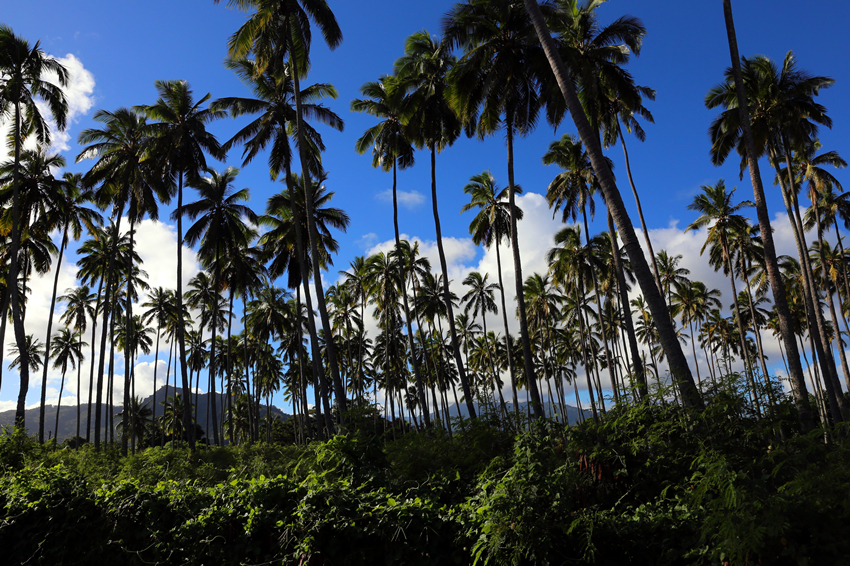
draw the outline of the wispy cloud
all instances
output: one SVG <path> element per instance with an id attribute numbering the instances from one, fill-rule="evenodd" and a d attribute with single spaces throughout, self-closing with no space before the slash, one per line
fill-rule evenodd
<path id="1" fill-rule="evenodd" d="M 405 208 L 409 209 L 413 209 L 419 206 L 425 202 L 425 196 L 421 193 L 417 191 L 407 191 L 397 190 L 397 196 L 399 204 Z M 388 190 L 378 193 L 377 198 L 384 202 L 392 202 L 392 190 L 388 188 Z"/>

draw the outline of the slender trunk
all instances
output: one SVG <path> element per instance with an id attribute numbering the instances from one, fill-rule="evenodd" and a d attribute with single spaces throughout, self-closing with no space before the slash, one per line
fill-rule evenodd
<path id="1" fill-rule="evenodd" d="M 508 322 L 503 279 L 500 256 L 499 242 L 500 238 L 497 236 L 495 241 L 498 277 L 503 323 L 505 330 L 507 348 L 506 349 L 508 365 L 510 374 L 512 393 L 513 406 L 517 424 L 519 421 L 519 405 L 517 387 L 517 380 L 515 363 L 510 346 L 510 334 L 508 326 Z"/>
<path id="2" fill-rule="evenodd" d="M 577 128 L 580 137 L 585 146 L 610 212 L 619 231 L 636 277 L 656 324 L 662 346 L 666 352 L 671 373 L 682 392 L 685 406 L 701 408 L 703 403 L 676 335 L 668 310 L 637 239 L 612 173 L 606 161 L 598 140 L 584 113 L 566 69 L 536 2 L 532 0 L 524 0 L 525 5 Z"/>
<path id="3" fill-rule="evenodd" d="M 178 176 L 177 228 L 177 286 L 176 291 L 177 323 L 177 335 L 178 357 L 181 374 L 181 382 L 184 393 L 183 412 L 183 427 L 186 432 L 190 450 L 195 451 L 195 429 L 192 422 L 192 401 L 187 371 L 185 339 L 185 322 L 183 314 L 183 287 L 182 270 L 183 266 L 182 257 L 183 229 L 182 223 L 183 219 L 182 203 L 183 199 L 183 171 Z"/>
<path id="4" fill-rule="evenodd" d="M 819 297 L 812 284 L 810 276 L 812 272 L 808 258 L 807 247 L 799 215 L 794 212 L 794 198 L 795 184 L 792 174 L 786 178 L 782 173 L 775 153 L 771 152 L 770 158 L 779 178 L 784 202 L 792 227 L 795 243 L 800 261 L 800 271 L 802 282 L 802 293 L 808 315 L 808 320 L 811 337 L 815 347 L 819 366 L 823 375 L 832 416 L 836 423 L 843 422 L 845 410 L 843 405 L 836 392 L 835 383 L 838 383 L 837 374 L 832 378 L 835 371 L 834 358 L 826 353 L 829 342 L 826 338 L 825 326 L 820 308 Z"/>
<path id="5" fill-rule="evenodd" d="M 333 336 L 322 287 L 320 257 L 318 253 L 318 234 L 315 220 L 312 187 L 307 156 L 307 145 L 304 135 L 303 114 L 300 87 L 300 80 L 297 57 L 290 56 L 291 75 L 293 80 L 294 94 L 296 106 L 296 126 L 299 154 L 301 163 L 308 233 L 308 238 L 311 254 L 314 284 L 318 309 L 325 335 L 329 337 Z M 345 394 L 340 377 L 335 343 L 330 339 L 327 346 L 327 353 L 334 390 L 339 408 L 339 419 L 340 425 L 344 426 L 347 408 Z M 292 26 L 292 34 L 288 38 L 291 48 L 294 44 L 295 27 Z M 285 7 L 285 17 L 289 19 L 290 15 Z M 333 434 L 334 428 L 329 426 L 329 433 Z M 305 277 L 307 272 L 302 270 Z M 319 370 L 323 370 L 320 363 Z"/>
<path id="6" fill-rule="evenodd" d="M 740 65 L 740 58 L 732 13 L 731 0 L 722 0 L 731 60 L 738 102 L 738 108 L 747 157 L 747 161 L 754 193 L 754 197 L 763 245 L 767 273 L 780 325 L 780 330 L 788 357 L 791 381 L 801 427 L 805 433 L 814 426 L 805 382 L 793 330 L 793 321 L 787 302 L 786 293 L 779 269 L 768 211 L 765 199 L 754 140 L 751 129 L 749 112 Z"/>
<path id="7" fill-rule="evenodd" d="M 516 188 L 514 180 L 513 145 L 513 109 L 509 108 L 506 112 L 506 136 L 508 156 L 508 164 L 509 201 L 511 232 L 511 241 L 515 275 L 516 301 L 517 299 L 521 341 L 525 371 L 525 380 L 528 387 L 535 418 L 544 418 L 542 403 L 536 382 L 527 323 L 525 300 L 523 292 L 523 282 L 521 258 L 519 246 L 516 210 Z"/>
<path id="8" fill-rule="evenodd" d="M 652 247 L 637 190 L 635 186 L 630 166 L 630 160 L 624 137 L 618 119 L 617 126 L 618 134 L 622 145 L 628 179 L 636 202 L 639 218 L 650 258 L 653 272 L 659 292 L 662 293 L 662 286 L 657 265 L 657 260 Z"/>
<path id="9" fill-rule="evenodd" d="M 605 331 L 602 318 L 602 302 L 600 296 L 596 274 L 596 270 L 591 267 L 590 271 L 597 308 L 595 314 L 600 330 L 601 340 L 603 344 L 605 357 L 608 369 L 609 380 L 614 388 L 616 388 L 613 370 L 613 362 L 611 358 L 607 341 L 605 338 Z M 589 252 L 590 238 L 586 210 L 583 205 L 582 209 L 585 231 L 585 238 L 587 242 L 587 247 Z"/>
<path id="10" fill-rule="evenodd" d="M 113 272 L 112 265 L 117 252 L 120 239 L 120 226 L 123 214 L 123 203 L 120 204 L 115 227 L 114 242 L 107 261 L 106 272 L 106 285 L 104 293 L 103 312 L 103 325 L 100 343 L 100 353 L 97 372 L 94 440 L 96 452 L 100 450 L 100 439 L 102 422 L 103 382 L 103 375 L 105 364 L 107 337 L 110 329 L 111 299 L 113 292 Z"/>
<path id="11" fill-rule="evenodd" d="M 50 358 L 51 334 L 59 277 L 63 255 L 67 240 L 67 222 L 63 230 L 57 262 L 51 299 L 45 343 L 45 347 L 41 396 L 39 423 L 39 442 L 44 443 L 44 428 L 48 362 Z M 64 388 L 64 373 L 62 385 Z M 58 419 L 58 408 L 57 410 L 57 421 Z M 60 393 L 60 402 L 61 400 L 61 391 Z"/>
<path id="12" fill-rule="evenodd" d="M 77 365 L 77 384 L 76 388 L 77 408 L 76 430 L 75 435 L 75 445 L 79 446 L 78 439 L 80 438 L 81 418 L 81 405 L 80 400 L 82 360 L 82 356 Z M 78 344 L 82 349 L 82 327 L 80 327 L 80 331 L 78 335 Z"/>
<path id="13" fill-rule="evenodd" d="M 393 183 L 392 187 L 393 203 L 393 219 L 397 258 L 400 268 L 400 277 L 402 284 L 402 293 L 408 341 L 411 354 L 411 363 L 418 392 L 420 401 L 424 406 L 425 400 L 424 384 L 418 363 L 414 354 L 414 342 L 409 304 L 406 290 L 407 286 L 406 269 L 406 262 L 402 254 L 398 218 L 397 185 L 397 161 L 395 157 L 393 159 Z M 428 429 L 431 426 L 430 417 L 427 413 L 424 416 L 425 425 Z"/>
<path id="14" fill-rule="evenodd" d="M 576 298 L 577 310 L 577 316 L 579 324 L 579 336 L 583 361 L 585 369 L 593 418 L 595 422 L 598 421 L 598 417 L 593 389 L 590 364 L 585 340 L 586 336 L 584 328 L 583 316 L 581 312 L 583 309 L 583 299 L 580 303 L 578 288 L 574 292 Z M 576 390 L 576 395 L 578 399 L 578 393 Z M 578 287 L 582 286 L 580 282 Z"/>
<path id="15" fill-rule="evenodd" d="M 25 430 L 25 408 L 26 398 L 29 386 L 29 356 L 26 346 L 26 339 L 23 321 L 23 315 L 17 282 L 18 274 L 18 255 L 22 231 L 20 220 L 20 181 L 19 176 L 20 152 L 23 141 L 21 134 L 21 113 L 20 102 L 15 101 L 15 116 L 14 147 L 15 151 L 13 175 L 13 212 L 12 219 L 9 268 L 7 280 L 7 292 L 11 303 L 14 334 L 19 353 L 20 363 L 19 367 L 20 387 L 16 406 L 15 427 Z M 3 317 L 7 315 L 4 308 Z M 0 341 L 0 350 L 3 347 Z"/>
<path id="16" fill-rule="evenodd" d="M 453 309 L 449 286 L 450 281 L 448 276 L 447 265 L 443 245 L 441 227 L 439 216 L 437 200 L 436 173 L 436 147 L 434 141 L 430 144 L 431 164 L 431 184 L 432 206 L 441 272 L 443 277 L 442 281 L 444 298 L 447 310 L 447 314 L 453 354 L 470 418 L 476 418 L 476 413 L 470 385 L 461 359 L 459 343 L 455 327 Z"/>
<path id="17" fill-rule="evenodd" d="M 97 320 L 97 314 L 101 307 L 104 298 L 102 294 L 104 283 L 104 279 L 101 277 L 98 285 L 97 300 L 95 308 L 95 313 L 92 319 L 91 353 L 90 376 L 88 394 L 86 432 L 86 442 L 89 442 L 92 425 L 92 405 L 94 386 L 95 356 Z"/>
<path id="18" fill-rule="evenodd" d="M 131 209 L 130 220 L 130 251 L 127 257 L 126 267 L 127 271 L 127 286 L 125 296 L 126 301 L 125 312 L 125 334 L 124 357 L 124 409 L 126 419 L 131 399 L 130 394 L 131 372 L 131 354 L 133 338 L 132 299 L 132 272 L 134 245 L 134 216 Z M 135 411 L 131 411 L 129 432 L 126 425 L 122 427 L 121 444 L 122 455 L 127 456 L 128 450 L 128 431 L 130 435 L 134 429 Z"/>

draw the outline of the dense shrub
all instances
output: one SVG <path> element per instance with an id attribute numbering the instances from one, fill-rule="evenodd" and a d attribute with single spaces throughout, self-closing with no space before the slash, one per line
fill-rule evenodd
<path id="1" fill-rule="evenodd" d="M 4 563 L 51 564 L 474 564 L 719 564 L 847 564 L 850 553 L 850 452 L 843 431 L 831 431 L 826 444 L 823 430 L 804 436 L 796 434 L 787 414 L 757 419 L 753 413 L 725 406 L 721 400 L 700 413 L 649 405 L 613 409 L 602 420 L 568 428 L 545 421 L 514 437 L 486 421 L 456 423 L 454 438 L 439 433 L 403 434 L 395 441 L 368 429 L 305 447 L 262 444 L 191 451 L 178 445 L 149 449 L 124 459 L 115 450 L 71 449 L 39 444 L 13 431 L 0 436 L 0 539 Z"/>

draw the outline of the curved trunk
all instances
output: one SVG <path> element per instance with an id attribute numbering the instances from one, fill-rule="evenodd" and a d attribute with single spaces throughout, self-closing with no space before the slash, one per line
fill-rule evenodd
<path id="1" fill-rule="evenodd" d="M 612 173 L 604 157 L 598 139 L 588 121 L 566 69 L 536 2 L 532 0 L 524 0 L 525 5 L 577 128 L 580 138 L 584 144 L 608 207 L 619 231 L 636 277 L 655 322 L 662 346 L 666 352 L 671 373 L 678 384 L 685 406 L 703 408 L 703 402 L 694 382 L 688 364 L 676 335 L 668 310 L 637 239 Z"/>
<path id="2" fill-rule="evenodd" d="M 48 363 L 50 356 L 51 335 L 52 325 L 54 314 L 59 275 L 61 270 L 61 264 L 65 247 L 67 240 L 67 224 L 66 222 L 63 232 L 56 268 L 50 306 L 45 344 L 41 398 L 40 404 L 39 427 L 39 442 L 44 443 L 44 432 L 45 410 Z M 64 373 L 63 375 L 62 388 L 64 387 Z M 61 401 L 61 390 L 60 392 L 60 403 Z M 58 419 L 58 408 L 57 410 L 57 421 Z"/>
<path id="3" fill-rule="evenodd" d="M 15 102 L 15 119 L 14 144 L 15 150 L 13 174 L 13 203 L 12 234 L 10 246 L 10 254 L 7 290 L 12 309 L 13 327 L 20 358 L 19 372 L 20 386 L 15 415 L 15 426 L 25 430 L 25 405 L 29 384 L 29 357 L 26 347 L 26 339 L 20 298 L 17 285 L 18 267 L 18 255 L 21 237 L 20 216 L 20 181 L 19 177 L 20 151 L 23 141 L 21 135 L 21 126 L 20 103 Z M 2 342 L 0 342 L 0 349 L 2 349 Z M 5 310 L 3 315 L 5 319 Z"/>
<path id="4" fill-rule="evenodd" d="M 60 387 L 59 397 L 57 403 L 56 415 L 55 420 L 54 430 L 53 435 L 54 441 L 58 446 L 58 431 L 59 417 L 61 406 L 61 401 L 62 395 L 64 391 L 65 377 L 65 370 L 63 369 L 61 382 Z M 45 366 L 47 364 L 45 358 Z"/>
<path id="5" fill-rule="evenodd" d="M 623 149 L 627 175 L 637 206 L 638 214 L 651 262 L 653 272 L 659 292 L 662 293 L 662 286 L 656 259 L 651 243 L 638 194 L 633 179 L 630 164 L 629 156 L 624 137 L 618 119 L 617 124 L 617 130 Z"/>

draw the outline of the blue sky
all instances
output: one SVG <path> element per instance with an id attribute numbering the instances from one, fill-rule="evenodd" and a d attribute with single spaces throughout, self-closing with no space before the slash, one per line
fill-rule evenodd
<path id="1" fill-rule="evenodd" d="M 70 170 L 85 171 L 89 163 L 72 163 L 80 148 L 75 142 L 80 130 L 94 125 L 91 118 L 96 110 L 153 103 L 155 79 L 186 79 L 198 98 L 209 92 L 213 98 L 248 95 L 247 89 L 223 65 L 227 39 L 245 19 L 245 14 L 202 0 L 19 2 L 5 6 L 0 19 L 22 37 L 41 41 L 44 50 L 57 57 L 72 56 L 91 76 L 77 96 L 78 110 L 68 130 L 66 155 Z M 641 18 L 649 31 L 641 55 L 628 66 L 638 83 L 656 89 L 657 101 L 647 103 L 656 124 L 645 124 L 647 141 L 627 139 L 635 178 L 656 250 L 663 247 L 684 255 L 696 278 L 709 279 L 728 296 L 727 283 L 711 274 L 698 258 L 699 234 L 679 234 L 695 216 L 685 208 L 701 186 L 724 178 L 729 186 L 737 186 L 739 199 L 753 198 L 748 179 L 738 181 L 737 160 L 719 169 L 710 164 L 707 129 L 715 113 L 704 108 L 703 100 L 708 89 L 720 81 L 730 62 L 720 1 L 702 2 L 611 0 L 598 10 L 603 25 L 626 13 Z M 391 188 L 391 176 L 371 168 L 371 157 L 356 155 L 353 143 L 375 119 L 348 111 L 362 84 L 391 72 L 408 35 L 423 29 L 439 35 L 441 18 L 455 3 L 450 0 L 436 0 L 426 3 L 384 0 L 350 1 L 330 2 L 345 36 L 341 46 L 331 53 L 315 35 L 312 72 L 306 82 L 331 82 L 341 95 L 327 104 L 345 120 L 344 133 L 322 129 L 327 149 L 324 162 L 329 174 L 327 187 L 337 193 L 333 204 L 346 210 L 353 220 L 347 234 L 339 234 L 341 248 L 335 267 L 343 270 L 352 258 L 392 239 L 391 203 L 380 195 Z M 834 129 L 821 131 L 823 146 L 847 157 L 848 95 L 850 68 L 844 35 L 850 7 L 841 0 L 825 0 L 807 5 L 789 0 L 734 2 L 741 55 L 764 54 L 777 61 L 793 49 L 802 68 L 837 80 L 819 96 L 834 121 Z M 471 268 L 484 269 L 489 259 L 467 241 L 469 217 L 458 214 L 466 199 L 461 189 L 471 176 L 489 168 L 503 186 L 507 182 L 506 153 L 502 134 L 483 141 L 462 139 L 437 158 L 441 220 L 448 247 L 456 281 Z M 542 123 L 533 134 L 516 142 L 516 181 L 529 193 L 521 202 L 530 218 L 521 226 L 523 255 L 528 254 L 526 274 L 540 267 L 540 258 L 551 245 L 549 238 L 556 228 L 540 197 L 558 170 L 540 164 L 549 143 L 575 128 L 568 119 L 555 130 Z M 401 231 L 429 243 L 435 238 L 430 208 L 428 155 L 420 152 L 415 167 L 399 174 L 399 189 L 410 194 L 400 212 Z M 236 184 L 251 187 L 253 208 L 261 213 L 268 197 L 282 188 L 269 180 L 263 156 L 244 169 Z M 628 208 L 635 210 L 625 176 L 620 146 L 609 150 Z M 0 409 L 9 408 L 18 391 L 14 372 L 5 372 L 0 397 Z M 772 216 L 783 210 L 765 162 L 762 166 Z M 239 123 L 228 118 L 209 127 L 224 141 L 237 131 Z M 218 168 L 242 163 L 238 148 Z M 149 239 L 167 245 L 167 225 Z M 155 274 L 174 267 L 147 263 L 144 268 Z M 606 228 L 601 214 L 591 228 L 595 233 Z M 74 269 L 68 264 L 62 282 L 72 279 Z M 34 402 L 38 387 L 33 382 L 29 399 Z M 779 245 L 784 243 L 781 226 L 776 226 Z M 327 278 L 336 281 L 335 269 Z M 778 353 L 771 360 L 780 365 Z"/>

